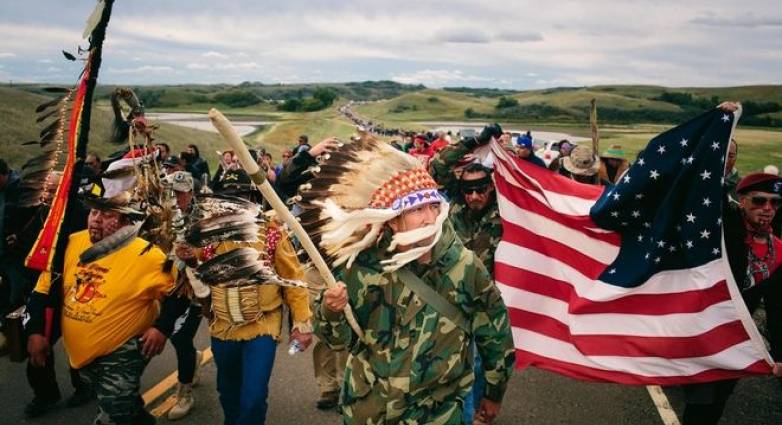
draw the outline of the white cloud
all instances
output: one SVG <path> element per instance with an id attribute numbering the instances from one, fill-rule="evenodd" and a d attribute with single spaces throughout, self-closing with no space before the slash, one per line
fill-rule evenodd
<path id="1" fill-rule="evenodd" d="M 209 51 L 209 52 L 204 53 L 200 56 L 206 58 L 227 59 L 229 56 L 225 54 L 213 51 Z"/>
<path id="2" fill-rule="evenodd" d="M 16 54 L 11 52 L 0 52 L 0 59 L 8 58 L 12 58 L 16 57 Z"/>
<path id="3" fill-rule="evenodd" d="M 391 78 L 394 81 L 405 84 L 423 84 L 430 87 L 442 87 L 452 85 L 456 85 L 468 83 L 484 83 L 497 82 L 493 79 L 474 75 L 465 75 L 461 70 L 446 70 L 440 69 L 436 70 L 426 69 L 418 72 L 395 75 Z"/>
<path id="4" fill-rule="evenodd" d="M 109 72 L 116 74 L 135 74 L 150 73 L 154 74 L 174 72 L 174 68 L 167 66 L 158 66 L 147 65 L 134 68 L 108 68 Z"/>

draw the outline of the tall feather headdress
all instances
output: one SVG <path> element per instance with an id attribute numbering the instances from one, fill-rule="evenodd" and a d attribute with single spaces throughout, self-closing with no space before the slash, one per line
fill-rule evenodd
<path id="1" fill-rule="evenodd" d="M 437 189 L 437 185 L 418 159 L 402 152 L 364 133 L 357 141 L 340 146 L 336 151 L 324 155 L 320 165 L 313 168 L 314 179 L 300 188 L 299 204 L 304 211 L 301 217 L 302 224 L 322 251 L 329 262 L 336 266 L 345 264 L 349 269 L 359 253 L 376 244 L 382 234 L 385 223 L 401 215 L 404 211 L 432 202 L 442 202 L 440 214 L 433 225 L 410 231 L 395 234 L 387 250 L 392 251 L 400 245 L 409 245 L 434 236 L 431 244 L 395 254 L 383 263 L 387 271 L 392 271 L 417 258 L 429 250 L 439 238 L 444 220 L 447 216 L 447 205 Z"/>

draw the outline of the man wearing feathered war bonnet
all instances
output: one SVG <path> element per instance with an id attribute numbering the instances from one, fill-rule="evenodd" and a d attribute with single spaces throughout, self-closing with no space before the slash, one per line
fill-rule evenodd
<path id="1" fill-rule="evenodd" d="M 158 315 L 158 301 L 166 297 L 173 286 L 173 276 L 163 268 L 167 257 L 161 250 L 136 236 L 138 228 L 134 223 L 145 218 L 145 212 L 133 204 L 130 192 L 123 191 L 104 197 L 90 197 L 84 201 L 90 209 L 86 230 L 71 234 L 65 251 L 61 296 L 52 298 L 61 300 L 60 327 L 71 367 L 79 370 L 96 391 L 100 413 L 96 423 L 104 423 L 105 419 L 117 424 L 154 423 L 154 418 L 143 409 L 143 402 L 139 394 L 141 375 L 150 358 L 162 351 L 166 338 L 173 330 L 176 314 L 166 301 Z M 43 362 L 50 348 L 42 330 L 33 328 L 28 343 L 32 363 Z M 44 271 L 40 276 L 30 301 L 48 297 L 53 278 L 50 272 Z M 31 306 L 31 315 L 37 315 L 44 310 Z M 31 322 L 43 322 L 32 318 Z"/>
<path id="2" fill-rule="evenodd" d="M 316 177 L 303 187 L 301 195 L 302 223 L 334 266 L 339 285 L 320 293 L 315 304 L 315 330 L 332 348 L 350 350 L 340 402 L 344 423 L 420 423 L 461 424 L 462 406 L 473 381 L 471 340 L 475 340 L 484 364 L 487 383 L 478 418 L 488 422 L 497 415 L 513 365 L 514 353 L 506 309 L 483 264 L 457 238 L 448 219 L 448 204 L 437 190 L 437 185 L 418 160 L 381 142 L 365 137 L 328 154 L 323 163 L 314 170 Z M 361 338 L 354 333 L 341 312 L 349 303 L 364 334 Z"/>
<path id="3" fill-rule="evenodd" d="M 302 282 L 303 271 L 286 231 L 278 222 L 263 215 L 259 204 L 251 201 L 257 192 L 245 170 L 236 169 L 225 172 L 218 194 L 197 196 L 196 215 L 192 217 L 183 242 L 177 242 L 174 249 L 176 254 L 187 266 L 185 271 L 195 296 L 207 307 L 212 350 L 217 370 L 217 385 L 226 425 L 265 424 L 270 379 L 275 360 L 276 347 L 282 336 L 283 305 L 287 306 L 291 320 L 290 337 L 304 351 L 311 342 L 312 324 L 307 290 Z"/>

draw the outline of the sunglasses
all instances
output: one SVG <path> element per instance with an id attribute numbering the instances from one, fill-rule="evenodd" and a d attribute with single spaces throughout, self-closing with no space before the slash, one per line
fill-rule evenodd
<path id="1" fill-rule="evenodd" d="M 772 208 L 777 209 L 782 207 L 782 197 L 774 197 L 756 196 L 752 196 L 751 199 L 752 206 L 757 208 L 761 208 L 769 204 Z"/>
<path id="2" fill-rule="evenodd" d="M 466 188 L 462 189 L 462 193 L 465 195 L 469 195 L 470 194 L 475 193 L 479 195 L 485 194 L 488 190 L 490 186 L 479 186 L 481 187 L 476 187 Z"/>

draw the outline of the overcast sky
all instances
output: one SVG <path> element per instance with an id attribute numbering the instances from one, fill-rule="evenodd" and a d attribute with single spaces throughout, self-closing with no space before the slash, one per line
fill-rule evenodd
<path id="1" fill-rule="evenodd" d="M 670 86 L 711 86 L 782 83 L 782 5 L 779 0 L 712 1 L 600 1 L 425 1 L 421 0 L 363 1 L 140 0 L 117 0 L 109 27 L 99 82 L 117 84 L 202 83 L 257 81 L 266 83 L 337 82 L 387 79 L 405 83 L 421 83 L 431 87 L 462 86 L 523 89 L 604 84 L 654 84 Z M 77 51 L 84 23 L 94 6 L 95 0 L 0 0 L 0 81 L 71 82 L 78 76 L 79 64 L 63 60 L 60 50 Z"/>

